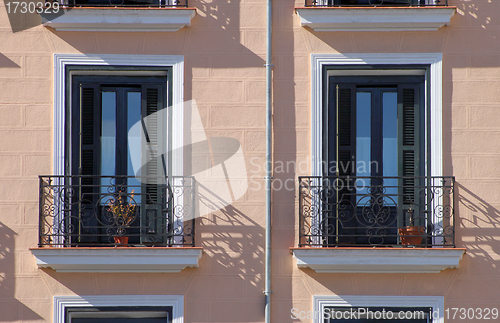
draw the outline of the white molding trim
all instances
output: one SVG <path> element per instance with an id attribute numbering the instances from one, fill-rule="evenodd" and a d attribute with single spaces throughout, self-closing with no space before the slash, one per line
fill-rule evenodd
<path id="1" fill-rule="evenodd" d="M 444 26 L 449 24 L 456 11 L 456 7 L 419 7 L 403 8 L 385 7 L 363 8 L 341 8 L 309 7 L 307 8 L 296 8 L 297 15 L 299 16 L 303 27 L 308 27 L 316 31 L 435 31 Z"/>
<path id="2" fill-rule="evenodd" d="M 96 31 L 117 32 L 167 32 L 176 31 L 184 27 L 191 25 L 191 19 L 196 15 L 196 10 L 191 8 L 178 8 L 146 9 L 142 8 L 138 9 L 128 8 L 73 8 L 69 10 L 65 9 L 65 13 L 40 13 L 43 26 L 53 28 L 57 31 L 88 31 L 92 32 Z"/>
<path id="3" fill-rule="evenodd" d="M 142 66 L 146 67 L 151 66 L 172 67 L 172 80 L 168 80 L 172 88 L 172 107 L 177 107 L 177 109 L 172 109 L 172 127 L 173 141 L 183 143 L 183 103 L 184 99 L 183 95 L 184 79 L 184 57 L 180 55 L 98 55 L 72 54 L 60 54 L 56 53 L 54 56 L 54 175 L 64 175 L 64 161 L 65 114 L 66 86 L 66 66 L 74 65 L 89 66 Z M 178 156 L 173 156 L 172 161 L 173 174 L 183 174 L 182 154 L 182 150 L 177 149 Z M 168 151 L 167 146 L 164 151 Z"/>
<path id="4" fill-rule="evenodd" d="M 337 66 L 356 65 L 360 66 L 367 65 L 391 65 L 395 67 L 399 65 L 430 65 L 430 80 L 425 80 L 430 83 L 430 111 L 431 125 L 429 142 L 431 146 L 431 155 L 426 160 L 430 160 L 431 176 L 442 176 L 443 172 L 442 159 L 443 161 L 442 142 L 442 53 L 354 53 L 352 54 L 311 54 L 312 73 L 311 86 L 312 109 L 311 110 L 312 126 L 311 124 L 312 134 L 311 152 L 312 158 L 312 176 L 322 176 L 322 170 L 321 166 L 322 156 L 322 120 L 323 98 L 323 67 L 328 65 Z"/>
<path id="5" fill-rule="evenodd" d="M 459 267 L 459 263 L 465 253 L 465 249 L 445 248 L 359 248 L 299 248 L 292 250 L 293 255 L 297 262 L 298 268 L 309 268 L 319 273 L 438 273 L 446 269 L 454 269 Z"/>
<path id="6" fill-rule="evenodd" d="M 377 296 L 351 295 L 347 296 L 341 295 L 313 295 L 313 303 L 314 323 L 324 323 L 321 317 L 324 312 L 326 307 L 404 307 L 428 307 L 432 308 L 432 323 L 444 323 L 444 296 L 387 296 L 383 295 Z"/>
<path id="7" fill-rule="evenodd" d="M 54 323 L 65 323 L 65 314 L 66 308 L 73 307 L 112 307 L 145 306 L 172 306 L 172 323 L 183 323 L 184 303 L 184 296 L 180 295 L 91 295 L 89 296 L 54 296 Z"/>
<path id="8" fill-rule="evenodd" d="M 170 273 L 176 273 L 188 267 L 197 268 L 202 254 L 202 248 L 180 248 L 175 247 L 157 248 L 152 247 L 122 248 L 38 248 L 30 249 L 36 259 L 37 266 L 40 268 L 51 268 L 58 272 L 84 272 L 143 273 L 147 272 Z"/>

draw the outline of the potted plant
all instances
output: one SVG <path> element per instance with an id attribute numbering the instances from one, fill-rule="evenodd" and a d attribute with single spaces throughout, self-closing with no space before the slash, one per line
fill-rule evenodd
<path id="1" fill-rule="evenodd" d="M 409 218 L 409 226 L 398 228 L 399 236 L 400 234 L 401 244 L 406 246 L 411 245 L 422 245 L 423 235 L 425 232 L 425 228 L 422 226 L 415 226 L 414 220 L 414 210 L 411 204 L 407 211 Z"/>
<path id="2" fill-rule="evenodd" d="M 114 236 L 114 242 L 120 246 L 124 246 L 128 244 L 129 237 L 125 235 L 126 229 L 134 221 L 136 213 L 136 206 L 134 200 L 134 191 L 133 189 L 129 198 L 123 197 L 127 195 L 120 191 L 115 198 L 113 198 L 108 201 L 107 208 L 108 211 L 111 215 L 112 225 L 116 227 L 116 236 Z"/>

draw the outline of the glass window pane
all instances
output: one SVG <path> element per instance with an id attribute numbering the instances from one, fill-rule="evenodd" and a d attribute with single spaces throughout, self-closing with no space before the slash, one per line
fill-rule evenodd
<path id="1" fill-rule="evenodd" d="M 382 96 L 383 116 L 383 176 L 398 176 L 398 138 L 397 134 L 398 130 L 397 101 L 397 92 L 383 92 Z M 384 184 L 386 192 L 389 196 L 386 200 L 391 204 L 395 204 L 397 201 L 397 179 L 385 179 Z"/>
<path id="2" fill-rule="evenodd" d="M 115 174 L 116 140 L 116 103 L 117 101 L 116 92 L 102 92 L 102 116 L 101 144 L 101 175 L 110 176 L 116 175 Z"/>
<path id="3" fill-rule="evenodd" d="M 356 172 L 356 176 L 371 176 L 371 171 L 370 167 L 371 155 L 371 101 L 372 97 L 371 92 L 357 92 L 356 97 Z M 358 194 L 357 202 L 358 204 L 362 198 L 363 200 L 363 195 L 368 194 L 368 185 L 370 185 L 370 181 L 366 179 L 357 181 L 357 190 L 356 194 Z"/>
<path id="4" fill-rule="evenodd" d="M 358 92 L 356 99 L 356 151 L 356 176 L 370 176 L 371 172 L 370 168 L 371 154 L 371 92 Z"/>
<path id="5" fill-rule="evenodd" d="M 127 175 L 132 176 L 136 176 L 135 172 L 139 170 L 134 170 L 133 165 L 140 165 L 141 163 L 142 150 L 141 145 L 141 131 L 142 127 L 131 128 L 137 123 L 141 121 L 141 92 L 127 92 L 127 131 L 128 135 L 127 156 Z M 129 191 L 130 193 L 133 189 L 136 194 L 134 197 L 135 202 L 140 203 L 140 182 L 135 178 L 128 178 Z"/>

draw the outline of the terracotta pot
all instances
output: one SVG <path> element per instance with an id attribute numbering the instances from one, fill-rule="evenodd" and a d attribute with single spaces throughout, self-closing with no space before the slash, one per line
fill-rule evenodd
<path id="1" fill-rule="evenodd" d="M 401 240 L 402 245 L 421 245 L 425 231 L 424 227 L 416 226 L 409 226 L 407 227 L 399 228 L 398 230 Z"/>
<path id="2" fill-rule="evenodd" d="M 128 245 L 128 243 L 129 237 L 125 236 L 115 236 L 114 239 L 115 244 L 120 247 L 124 247 Z"/>

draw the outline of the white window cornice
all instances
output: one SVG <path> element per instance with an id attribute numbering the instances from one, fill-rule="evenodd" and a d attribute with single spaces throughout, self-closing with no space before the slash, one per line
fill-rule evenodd
<path id="1" fill-rule="evenodd" d="M 54 296 L 54 323 L 66 323 L 65 316 L 66 308 L 75 307 L 87 308 L 90 307 L 119 307 L 142 306 L 172 306 L 172 323 L 183 323 L 184 303 L 184 297 L 181 295 L 92 295 L 88 296 Z"/>
<path id="2" fill-rule="evenodd" d="M 309 7 L 295 9 L 303 27 L 308 27 L 316 31 L 422 31 L 434 31 L 448 24 L 456 12 L 456 7 L 373 7 L 369 8 L 363 7 Z"/>

